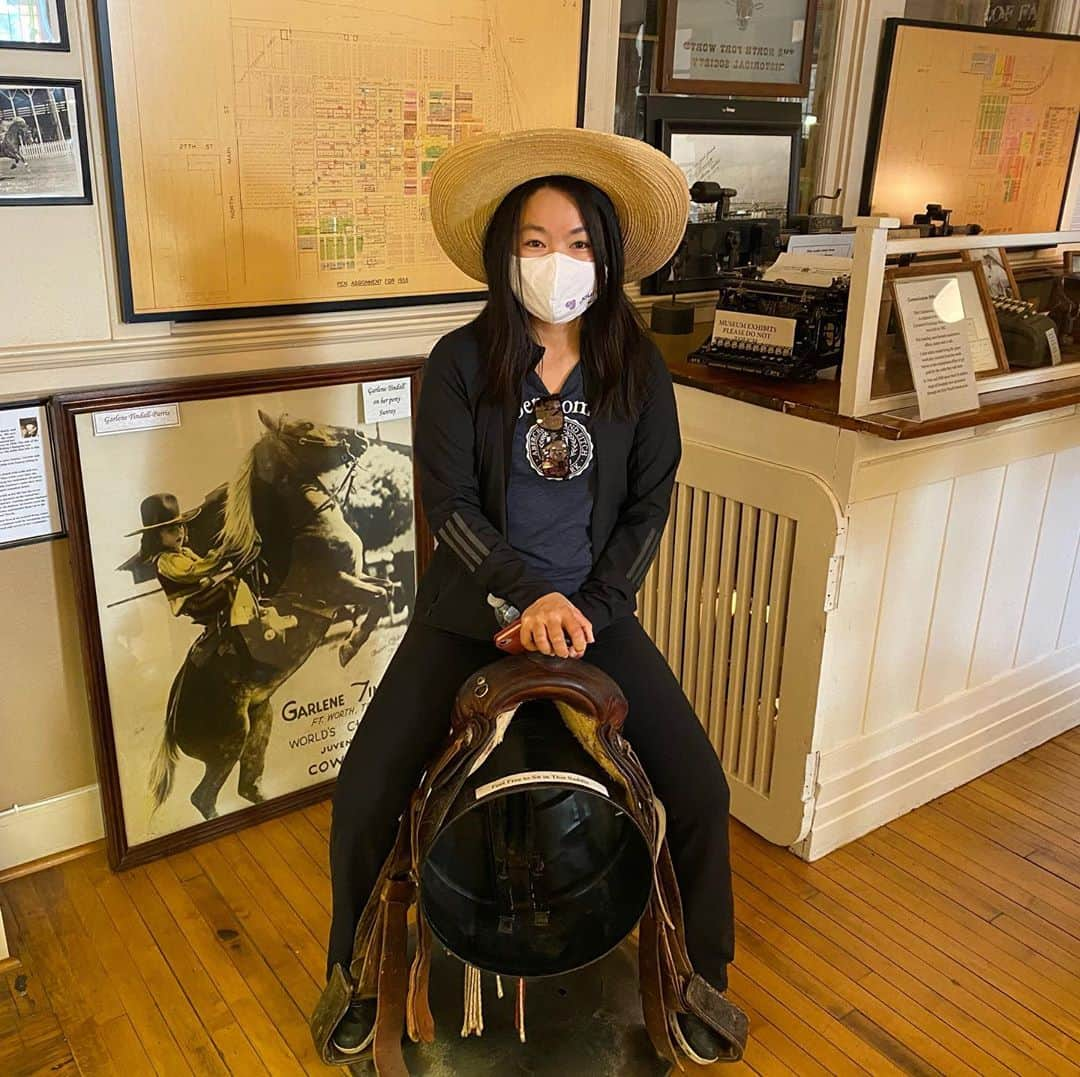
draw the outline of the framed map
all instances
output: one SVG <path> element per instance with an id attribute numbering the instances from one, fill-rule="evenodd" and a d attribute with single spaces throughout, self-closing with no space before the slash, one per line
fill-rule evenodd
<path id="1" fill-rule="evenodd" d="M 184 320 L 441 302 L 478 297 L 478 285 L 455 268 L 439 249 L 428 219 L 429 170 L 449 146 L 482 133 L 579 124 L 583 117 L 588 0 L 538 0 L 524 5 L 475 0 L 384 5 L 372 0 L 190 0 L 178 5 L 155 0 L 95 0 L 123 316 L 127 321 Z"/>
<path id="2" fill-rule="evenodd" d="M 1050 232 L 1059 228 L 1076 141 L 1080 106 L 1080 38 L 988 30 L 888 18 L 882 43 L 860 203 L 860 214 L 896 216 L 905 224 L 930 201 L 951 208 L 953 222 L 980 225 L 988 233 Z"/>

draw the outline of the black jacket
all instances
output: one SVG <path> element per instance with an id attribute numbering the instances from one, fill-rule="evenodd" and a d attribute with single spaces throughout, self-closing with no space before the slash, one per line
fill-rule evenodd
<path id="1" fill-rule="evenodd" d="M 475 638 L 489 638 L 499 627 L 486 596 L 490 593 L 508 600 L 521 611 L 553 588 L 506 541 L 506 493 L 518 403 L 494 404 L 480 399 L 484 381 L 478 337 L 471 322 L 439 339 L 425 365 L 418 406 L 415 442 L 423 508 L 437 541 L 434 556 L 418 587 L 416 615 L 436 627 Z M 659 351 L 650 342 L 651 382 L 637 420 L 591 417 L 590 431 L 594 442 L 594 462 L 589 478 L 593 494 L 590 535 L 593 551 L 593 570 L 579 591 L 569 597 L 599 632 L 613 620 L 634 613 L 637 593 L 657 550 L 667 517 L 681 446 L 672 380 Z M 584 370 L 586 398 L 592 399 L 589 372 Z M 544 350 L 536 344 L 536 362 Z"/>

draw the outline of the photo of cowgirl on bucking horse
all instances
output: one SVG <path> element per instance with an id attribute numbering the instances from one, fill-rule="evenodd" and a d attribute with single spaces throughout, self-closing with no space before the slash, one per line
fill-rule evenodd
<path id="1" fill-rule="evenodd" d="M 365 422 L 365 393 L 358 384 L 172 404 L 160 426 L 145 428 L 142 411 L 79 415 L 77 423 L 104 659 L 127 846 L 133 846 L 332 778 L 410 616 L 417 578 L 409 378 L 394 383 L 405 392 L 378 422 Z"/>

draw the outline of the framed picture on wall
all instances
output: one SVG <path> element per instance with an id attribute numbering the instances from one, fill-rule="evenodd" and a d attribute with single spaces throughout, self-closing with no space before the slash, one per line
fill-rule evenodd
<path id="1" fill-rule="evenodd" d="M 58 396 L 53 402 L 90 693 L 110 864 L 119 868 L 151 859 L 323 797 L 410 618 L 418 579 L 432 545 L 415 498 L 412 409 L 421 360 L 409 360 L 180 381 Z"/>
<path id="2" fill-rule="evenodd" d="M 762 218 L 776 218 L 775 235 L 797 205 L 801 139 L 801 115 L 799 103 L 752 100 L 726 101 L 650 94 L 646 103 L 646 134 L 649 142 L 668 155 L 682 169 L 693 195 L 696 183 L 711 183 L 735 193 L 727 203 L 726 216 L 750 221 Z M 728 251 L 725 235 L 734 225 L 715 224 L 718 204 L 692 202 L 686 239 L 669 263 L 641 283 L 642 295 L 683 290 L 706 290 L 711 287 Z"/>
<path id="3" fill-rule="evenodd" d="M 0 49 L 9 48 L 60 51 L 70 51 L 70 45 L 64 0 L 4 0 L 0 5 Z"/>
<path id="4" fill-rule="evenodd" d="M 767 97 L 805 97 L 809 89 L 817 0 L 665 0 L 661 32 L 659 84 L 660 93 L 707 94 Z"/>
<path id="5" fill-rule="evenodd" d="M 0 205 L 55 205 L 88 204 L 92 199 L 82 84 L 76 80 L 13 78 L 0 77 Z"/>
<path id="6" fill-rule="evenodd" d="M 436 242 L 429 215 L 431 173 L 438 159 L 453 145 L 472 138 L 516 130 L 580 125 L 584 120 L 589 4 L 561 0 L 477 4 L 469 0 L 451 0 L 423 9 L 371 0 L 311 3 L 244 0 L 193 5 L 159 0 L 91 0 L 96 22 L 122 316 L 127 321 L 192 320 L 480 300 L 484 289 L 449 261 Z"/>

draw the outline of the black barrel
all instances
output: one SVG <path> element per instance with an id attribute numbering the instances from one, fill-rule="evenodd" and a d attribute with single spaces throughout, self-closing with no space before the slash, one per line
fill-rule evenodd
<path id="1" fill-rule="evenodd" d="M 603 957 L 633 930 L 646 908 L 652 885 L 652 858 L 648 840 L 625 808 L 624 790 L 584 751 L 551 702 L 535 700 L 521 704 L 498 747 L 468 780 L 453 802 L 420 867 L 420 906 L 434 934 L 454 955 L 483 970 L 510 976 L 541 977 L 569 972 Z"/>

